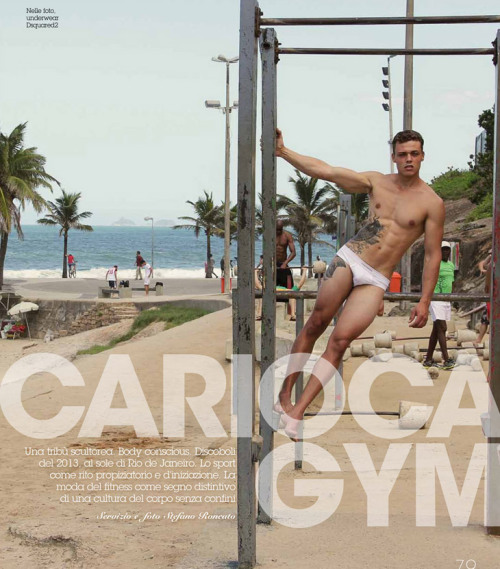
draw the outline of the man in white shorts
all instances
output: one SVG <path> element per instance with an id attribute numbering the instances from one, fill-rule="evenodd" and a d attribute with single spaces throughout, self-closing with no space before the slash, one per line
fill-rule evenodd
<path id="1" fill-rule="evenodd" d="M 153 277 L 153 270 L 151 266 L 145 260 L 142 264 L 142 268 L 144 269 L 144 281 L 145 295 L 148 296 L 149 294 L 150 279 Z"/>
<path id="2" fill-rule="evenodd" d="M 446 301 L 431 301 L 429 310 L 433 323 L 433 327 L 429 341 L 428 349 L 424 363 L 424 367 L 429 367 L 433 365 L 433 354 L 438 341 L 442 354 L 444 363 L 441 367 L 444 369 L 452 369 L 454 366 L 454 361 L 449 357 L 446 340 L 447 322 L 451 320 L 451 303 Z M 446 241 L 441 242 L 442 259 L 440 265 L 438 280 L 434 292 L 444 294 L 451 293 L 454 280 L 455 270 L 455 266 L 453 262 L 449 261 L 451 250 L 451 244 Z"/>
<path id="3" fill-rule="evenodd" d="M 393 138 L 393 160 L 397 167 L 397 173 L 385 175 L 376 171 L 359 172 L 330 165 L 320 160 L 299 154 L 285 147 L 281 131 L 277 130 L 276 155 L 283 158 L 293 166 L 310 177 L 333 182 L 348 193 L 368 193 L 370 202 L 369 218 L 366 224 L 337 254 L 327 269 L 312 314 L 292 346 L 292 354 L 310 354 L 316 341 L 345 301 L 344 307 L 321 359 L 317 363 L 299 400 L 294 406 L 291 401 L 291 393 L 299 372 L 288 373 L 280 392 L 279 400 L 274 409 L 282 415 L 286 434 L 293 440 L 297 440 L 297 429 L 306 409 L 332 375 L 332 366 L 337 370 L 346 348 L 374 321 L 394 269 L 404 253 L 414 241 L 424 234 L 425 260 L 420 301 L 411 311 L 409 327 L 420 328 L 426 325 L 430 303 L 438 276 L 441 257 L 441 244 L 445 212 L 443 202 L 428 185 L 419 178 L 419 170 L 424 157 L 422 136 L 413 130 L 401 131 Z M 324 365 L 325 359 L 331 366 Z"/>

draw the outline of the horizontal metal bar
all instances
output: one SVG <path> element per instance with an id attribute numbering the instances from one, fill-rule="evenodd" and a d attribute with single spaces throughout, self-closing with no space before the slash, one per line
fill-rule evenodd
<path id="1" fill-rule="evenodd" d="M 467 48 L 445 49 L 424 49 L 416 48 L 412 49 L 374 48 L 285 48 L 278 48 L 278 54 L 283 55 L 425 55 L 429 56 L 442 55 L 494 55 L 496 51 L 492 48 Z"/>
<path id="2" fill-rule="evenodd" d="M 303 416 L 342 416 L 365 415 L 377 415 L 396 416 L 400 416 L 400 412 L 386 411 L 376 411 L 372 412 L 358 411 L 334 411 L 330 412 L 320 412 L 316 413 L 310 412 L 305 412 Z"/>
<path id="3" fill-rule="evenodd" d="M 462 302 L 470 301 L 475 302 L 490 302 L 490 296 L 483 294 L 478 295 L 462 293 L 452 293 L 450 294 L 434 294 L 431 300 L 440 301 L 448 301 L 453 302 L 457 301 Z M 314 299 L 317 297 L 318 291 L 280 291 L 276 291 L 276 296 L 277 300 L 285 300 L 302 298 L 307 299 Z M 421 293 L 385 293 L 384 298 L 385 300 L 394 301 L 406 300 L 413 301 L 419 301 L 421 297 Z M 261 291 L 255 290 L 255 297 L 258 298 L 262 297 Z"/>
<path id="4" fill-rule="evenodd" d="M 260 18 L 260 27 L 271 26 L 334 26 L 367 25 L 385 25 L 428 24 L 448 24 L 489 23 L 500 22 L 500 15 L 478 15 L 474 16 L 443 16 L 421 17 L 387 17 L 343 18 Z"/>
<path id="5" fill-rule="evenodd" d="M 438 301 L 446 301 L 453 302 L 458 301 L 462 302 L 469 301 L 490 302 L 490 295 L 482 294 L 452 293 L 448 294 L 434 294 L 431 300 Z M 397 301 L 402 300 L 419 301 L 421 297 L 421 293 L 386 293 L 383 299 L 388 300 Z"/>

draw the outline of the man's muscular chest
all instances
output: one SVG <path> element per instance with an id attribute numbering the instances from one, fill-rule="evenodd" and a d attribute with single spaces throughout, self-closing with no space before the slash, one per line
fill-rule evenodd
<path id="1" fill-rule="evenodd" d="M 395 188 L 375 187 L 370 196 L 370 217 L 374 216 L 378 218 L 395 224 L 402 229 L 409 230 L 417 230 L 422 229 L 427 215 L 427 206 L 425 192 L 418 190 L 399 191 Z"/>

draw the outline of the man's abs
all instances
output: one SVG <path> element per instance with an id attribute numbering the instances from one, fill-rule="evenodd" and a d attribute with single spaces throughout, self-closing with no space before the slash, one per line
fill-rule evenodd
<path id="1" fill-rule="evenodd" d="M 347 244 L 347 247 L 357 254 L 362 260 L 388 278 L 390 278 L 395 267 L 407 249 L 423 232 L 423 226 L 407 229 L 403 228 L 393 221 L 388 222 L 375 217 L 370 220 Z"/>

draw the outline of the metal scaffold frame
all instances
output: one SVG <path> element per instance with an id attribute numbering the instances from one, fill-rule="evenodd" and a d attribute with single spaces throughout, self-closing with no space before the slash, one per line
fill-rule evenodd
<path id="1" fill-rule="evenodd" d="M 237 391 L 238 465 L 238 560 L 240 569 L 250 569 L 256 565 L 256 521 L 270 523 L 272 517 L 271 466 L 260 477 L 259 500 L 266 508 L 257 508 L 256 464 L 273 450 L 273 428 L 261 417 L 259 435 L 255 433 L 256 400 L 255 377 L 255 315 L 254 260 L 256 124 L 258 65 L 257 49 L 260 41 L 262 69 L 262 152 L 263 242 L 264 268 L 261 359 L 261 376 L 271 367 L 275 357 L 276 297 L 274 286 L 276 269 L 275 247 L 276 197 L 276 176 L 275 139 L 277 120 L 277 65 L 280 55 L 303 54 L 376 55 L 492 55 L 496 70 L 495 94 L 494 201 L 492 290 L 490 373 L 491 403 L 500 407 L 500 341 L 495 341 L 500 335 L 500 120 L 498 111 L 500 103 L 500 77 L 498 67 L 500 40 L 500 29 L 491 48 L 433 49 L 361 49 L 289 48 L 279 46 L 275 30 L 264 26 L 327 26 L 488 23 L 500 22 L 500 16 L 481 16 L 389 18 L 299 18 L 263 19 L 257 0 L 240 0 L 239 104 L 238 129 L 238 288 L 233 294 L 234 385 Z M 487 519 L 487 532 L 500 536 L 500 519 L 495 516 L 493 504 L 500 505 L 500 465 L 495 450 L 500 438 L 489 438 L 487 485 L 487 502 L 490 507 Z M 273 406 L 273 394 L 264 394 L 262 405 Z M 303 302 L 297 302 L 297 321 L 303 321 Z M 284 293 L 300 299 L 309 298 L 309 293 Z"/>

